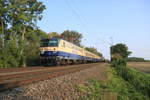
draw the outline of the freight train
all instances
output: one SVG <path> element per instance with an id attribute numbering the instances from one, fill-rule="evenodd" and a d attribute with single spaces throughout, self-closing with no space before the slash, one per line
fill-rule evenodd
<path id="1" fill-rule="evenodd" d="M 63 65 L 68 64 L 81 63 L 98 62 L 102 61 L 102 57 L 101 57 L 86 50 L 85 49 L 78 46 L 63 39 L 59 38 L 51 38 L 49 39 L 45 39 L 41 40 L 40 55 L 40 60 L 42 65 Z"/>

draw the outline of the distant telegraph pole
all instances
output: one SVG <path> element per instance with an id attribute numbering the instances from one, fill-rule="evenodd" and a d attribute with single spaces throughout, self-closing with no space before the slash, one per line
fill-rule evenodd
<path id="1" fill-rule="evenodd" d="M 113 37 L 110 37 L 110 45 L 113 46 L 114 41 Z"/>
<path id="2" fill-rule="evenodd" d="M 113 37 L 110 37 L 110 61 L 112 61 L 112 53 L 113 49 L 112 48 L 114 41 Z"/>

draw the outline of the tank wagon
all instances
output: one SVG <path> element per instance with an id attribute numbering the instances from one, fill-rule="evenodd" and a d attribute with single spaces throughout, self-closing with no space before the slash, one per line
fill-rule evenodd
<path id="1" fill-rule="evenodd" d="M 51 38 L 49 39 L 45 39 L 41 40 L 40 54 L 40 58 L 41 64 L 46 65 L 63 65 L 67 64 L 82 63 L 94 62 L 98 62 L 102 60 L 102 57 L 96 55 L 74 44 L 60 38 Z"/>

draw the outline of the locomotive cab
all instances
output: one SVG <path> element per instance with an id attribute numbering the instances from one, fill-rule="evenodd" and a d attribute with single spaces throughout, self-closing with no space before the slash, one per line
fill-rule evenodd
<path id="1" fill-rule="evenodd" d="M 50 62 L 48 63 L 52 64 L 56 63 L 58 58 L 57 59 L 58 54 L 58 50 L 59 44 L 60 39 L 56 38 L 53 38 L 49 39 L 45 39 L 41 40 L 40 53 L 40 57 L 42 65 L 43 64 L 49 64 L 46 62 Z"/>
<path id="2" fill-rule="evenodd" d="M 58 47 L 59 41 L 59 39 L 55 38 L 51 38 L 53 39 L 45 39 L 41 40 L 41 47 Z"/>

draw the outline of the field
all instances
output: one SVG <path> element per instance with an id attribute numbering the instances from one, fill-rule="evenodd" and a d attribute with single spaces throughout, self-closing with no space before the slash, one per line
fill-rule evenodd
<path id="1" fill-rule="evenodd" d="M 138 70 L 142 71 L 146 73 L 149 73 L 150 75 L 150 62 L 129 62 L 128 65 L 129 67 L 134 68 Z"/>

